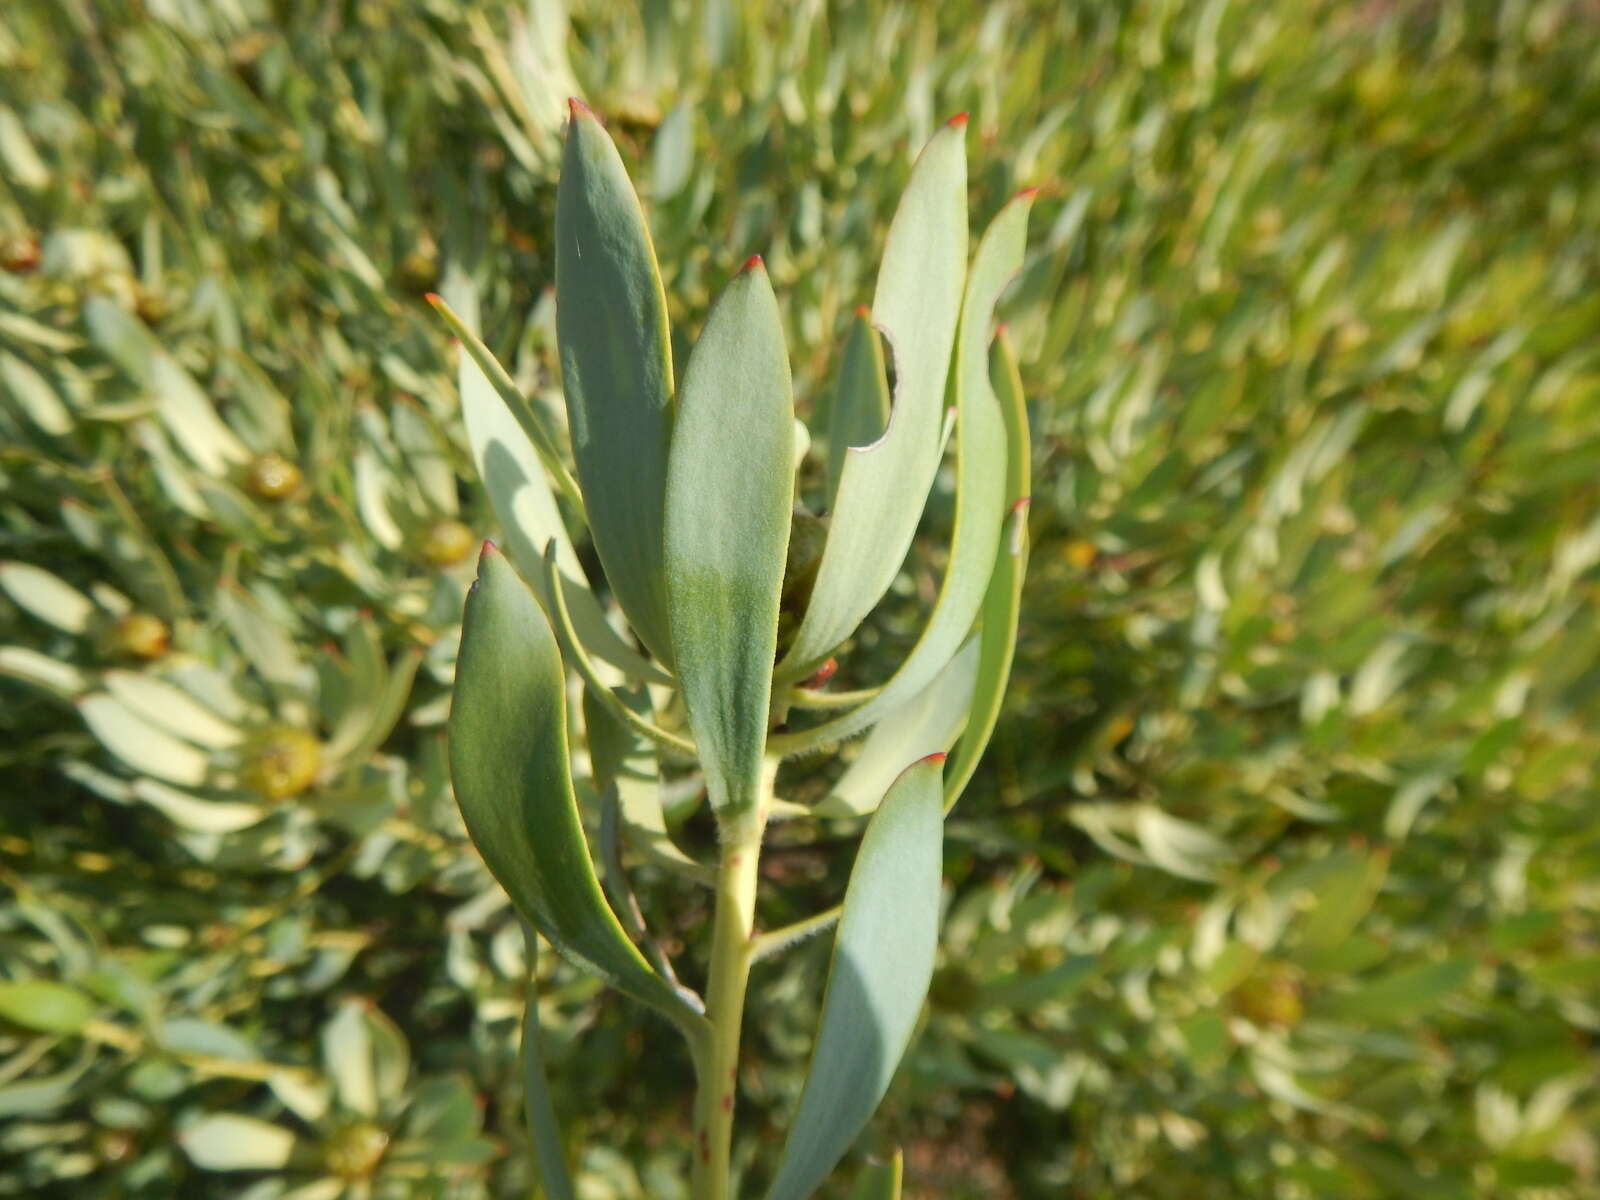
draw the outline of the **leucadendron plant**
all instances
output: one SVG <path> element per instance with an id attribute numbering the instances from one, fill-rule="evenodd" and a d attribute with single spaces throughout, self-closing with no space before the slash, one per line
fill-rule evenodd
<path id="1" fill-rule="evenodd" d="M 668 1019 L 687 1041 L 696 1071 L 692 1194 L 700 1200 L 731 1197 L 730 1162 L 742 1014 L 751 963 L 839 922 L 811 1065 L 768 1200 L 804 1200 L 832 1173 L 880 1101 L 913 1033 L 934 963 L 940 905 L 942 819 L 970 777 L 994 725 L 1015 642 L 1029 485 L 1026 416 L 1016 369 L 993 316 L 1000 293 L 1022 264 L 1031 191 L 1005 205 L 969 259 L 964 116 L 942 126 L 919 156 L 888 233 L 874 298 L 850 331 L 828 420 L 825 521 L 800 504 L 808 436 L 797 421 L 779 302 L 760 257 L 749 258 L 714 304 L 680 378 L 674 371 L 666 303 L 643 213 L 618 152 L 595 114 L 575 101 L 565 136 L 556 215 L 556 304 L 562 387 L 575 471 L 567 465 L 553 409 L 521 389 L 475 336 L 474 294 L 457 279 L 453 304 L 433 298 L 461 342 L 460 385 L 469 441 L 506 536 L 504 550 L 486 543 L 467 603 L 448 734 L 455 793 L 474 843 L 528 925 L 574 962 Z M 941 587 L 913 648 L 881 685 L 845 693 L 825 690 L 833 656 L 886 594 L 903 566 L 953 431 L 956 483 L 953 533 Z M 758 931 L 758 867 L 769 820 L 870 814 L 842 905 L 782 929 Z M 638 912 L 621 874 L 617 831 L 648 859 L 715 889 L 704 997 L 682 983 Z M 670 838 L 661 802 L 661 760 L 696 762 L 719 830 L 716 866 L 698 864 Z M 557 1199 L 574 1195 L 541 1068 L 535 1003 L 530 995 L 524 1038 L 530 1130 L 544 1186 Z M 602 887 L 574 789 L 566 679 L 569 665 L 582 679 L 589 774 L 601 799 Z M 774 791 L 780 762 L 834 751 L 863 733 L 868 738 L 820 803 L 806 809 Z M 611 595 L 638 641 L 620 634 L 582 571 L 561 504 L 586 525 Z M 897 1195 L 897 1168 L 863 1176 L 871 1195 Z M 895 368 L 892 403 L 884 342 Z"/>

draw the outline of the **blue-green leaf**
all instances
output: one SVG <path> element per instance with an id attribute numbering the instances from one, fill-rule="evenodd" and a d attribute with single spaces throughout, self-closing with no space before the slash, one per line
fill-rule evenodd
<path id="1" fill-rule="evenodd" d="M 889 681 L 872 700 L 822 725 L 774 743 L 784 754 L 826 746 L 855 735 L 916 697 L 944 668 L 971 630 L 995 567 L 1007 502 L 1006 479 L 1008 444 L 1005 419 L 989 377 L 988 354 L 995 305 L 1005 285 L 1021 266 L 1033 193 L 1025 191 L 1004 207 L 984 235 L 976 255 L 964 305 L 956 368 L 958 477 L 955 523 L 949 560 L 934 609 L 916 645 Z"/>
<path id="2" fill-rule="evenodd" d="M 1004 331 L 996 337 L 990 356 L 990 376 L 1006 424 L 1007 444 L 1006 495 L 1011 498 L 1011 510 L 981 611 L 980 649 L 977 676 L 965 731 L 945 774 L 945 811 L 950 810 L 971 778 L 997 723 L 1014 656 L 1028 552 L 1027 520 L 1031 487 L 1031 451 L 1025 400 L 1015 357 Z"/>
<path id="3" fill-rule="evenodd" d="M 573 449 L 594 543 L 617 601 L 646 645 L 663 661 L 671 664 L 662 545 L 663 513 L 674 385 L 665 299 L 643 212 L 615 146 L 591 110 L 573 101 L 558 190 L 556 225 L 556 274 L 558 341 Z"/>
<path id="4" fill-rule="evenodd" d="M 467 602 L 449 730 L 451 774 L 465 823 L 485 862 L 525 917 L 559 949 L 627 994 L 662 1011 L 688 1030 L 701 1020 L 650 966 L 626 935 L 603 896 L 584 835 L 569 772 L 564 674 L 556 640 L 533 595 L 501 554 L 487 546 Z"/>
<path id="5" fill-rule="evenodd" d="M 543 1059 L 534 966 L 537 952 L 537 939 L 532 929 L 524 925 L 529 973 L 523 1025 L 522 1056 L 525 1113 L 541 1181 L 549 1200 L 576 1200 L 576 1192 L 569 1171 Z"/>
<path id="6" fill-rule="evenodd" d="M 793 396 L 780 312 L 761 260 L 753 258 L 728 286 L 710 314 L 686 370 L 671 447 L 667 485 L 665 552 L 670 625 L 678 676 L 713 808 L 720 814 L 745 814 L 758 803 L 770 704 L 780 599 L 787 550 L 793 494 Z"/>
<path id="7" fill-rule="evenodd" d="M 949 124 L 934 135 L 918 159 L 889 231 L 872 308 L 872 317 L 890 343 L 896 375 L 895 395 L 887 429 L 876 443 L 847 452 L 834 503 L 829 534 L 809 605 L 779 674 L 787 682 L 805 676 L 856 628 L 897 576 L 920 519 L 938 465 L 943 402 L 960 307 L 967 256 L 965 122 Z"/>
<path id="8" fill-rule="evenodd" d="M 855 1139 L 883 1096 L 911 1038 L 931 978 L 937 939 L 942 848 L 941 769 L 944 755 L 934 755 L 911 766 L 897 780 L 870 821 L 848 884 L 833 955 L 818 1035 L 801 1099 L 768 1200 L 806 1200 L 828 1175 Z"/>

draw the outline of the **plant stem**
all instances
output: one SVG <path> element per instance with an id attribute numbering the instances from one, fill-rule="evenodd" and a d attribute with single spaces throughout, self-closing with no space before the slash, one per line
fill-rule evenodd
<path id="1" fill-rule="evenodd" d="M 743 1008 L 750 967 L 761 839 L 777 760 L 772 760 L 765 771 L 759 812 L 725 828 L 717 880 L 710 968 L 707 987 L 707 1014 L 712 1034 L 701 1059 L 695 1113 L 694 1168 L 692 1194 L 695 1200 L 727 1200 L 730 1196 L 730 1153 Z"/>

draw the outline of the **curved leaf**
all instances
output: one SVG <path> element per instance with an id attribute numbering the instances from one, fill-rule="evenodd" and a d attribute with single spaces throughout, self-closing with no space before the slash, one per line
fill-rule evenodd
<path id="1" fill-rule="evenodd" d="M 877 443 L 849 450 L 842 468 L 827 541 L 809 605 L 779 674 L 786 683 L 809 673 L 854 630 L 893 582 L 910 546 L 937 469 L 944 394 L 959 313 L 967 256 L 965 122 L 948 124 L 932 137 L 917 161 L 889 231 L 872 308 L 873 318 L 891 344 L 897 380 L 888 426 Z"/>
<path id="2" fill-rule="evenodd" d="M 1013 498 L 1007 526 L 980 613 L 981 626 L 978 670 L 966 728 L 946 773 L 945 811 L 952 807 L 971 778 L 996 726 L 1014 656 L 1028 553 L 1027 520 L 1031 487 L 1031 451 L 1025 400 L 1015 357 L 1003 330 L 996 338 L 990 356 L 990 375 L 1005 421 L 1008 441 L 1006 495 Z"/>
<path id="3" fill-rule="evenodd" d="M 592 111 L 573 101 L 556 200 L 556 276 L 558 342 L 572 443 L 594 543 L 613 591 L 634 628 L 656 657 L 671 665 L 662 546 L 663 515 L 673 384 L 669 329 L 664 295 L 643 212 L 616 148 Z"/>
<path id="4" fill-rule="evenodd" d="M 805 1200 L 821 1184 L 860 1132 L 881 1099 L 910 1040 L 931 978 L 937 941 L 942 844 L 941 771 L 944 755 L 934 755 L 910 766 L 893 785 L 867 827 L 846 891 L 815 1048 L 801 1099 L 768 1200 Z"/>
<path id="5" fill-rule="evenodd" d="M 564 674 L 554 634 L 530 591 L 501 554 L 486 545 L 466 606 L 449 730 L 449 756 L 457 800 L 468 829 L 484 860 L 525 917 L 561 951 L 615 986 L 689 1028 L 700 1019 L 654 971 L 628 938 L 603 897 L 584 835 L 569 774 Z"/>
<path id="6" fill-rule="evenodd" d="M 679 681 L 713 807 L 719 814 L 748 812 L 759 802 L 776 648 L 779 603 L 790 529 L 794 428 L 792 391 L 780 313 L 768 278 L 757 257 L 734 278 L 717 302 L 691 355 L 681 392 L 668 467 L 665 548 L 670 627 Z"/>
<path id="7" fill-rule="evenodd" d="M 32 1031 L 57 1034 L 70 1034 L 78 1032 L 94 1014 L 96 1006 L 92 998 L 73 987 L 49 980 L 0 982 L 0 1019 Z"/>
<path id="8" fill-rule="evenodd" d="M 988 351 L 994 307 L 1006 283 L 1020 268 L 1025 248 L 1027 221 L 1035 193 L 1023 192 L 1005 206 L 988 228 L 977 251 L 965 301 L 957 360 L 957 489 L 955 523 L 949 560 L 932 615 L 911 652 L 881 691 L 865 704 L 826 723 L 783 740 L 781 753 L 815 749 L 852 737 L 916 697 L 946 665 L 970 632 L 994 569 L 1007 500 L 1006 479 L 1008 444 L 1005 420 L 989 377 Z"/>
<path id="9" fill-rule="evenodd" d="M 468 348 L 479 347 L 459 356 L 458 387 L 472 457 L 506 541 L 508 555 L 548 604 L 542 565 L 543 551 L 553 541 L 557 566 L 571 596 L 573 623 L 589 652 L 633 677 L 664 683 L 671 678 L 644 658 L 610 625 L 585 576 L 546 475 L 552 461 L 560 463 L 553 446 L 541 450 L 529 431 L 532 418 L 520 418 L 506 389 L 521 397 L 510 377 L 473 335 L 470 326 L 441 300 L 434 304 Z M 505 386 L 493 384 L 484 362 L 494 365 Z M 475 309 L 475 294 L 468 293 L 463 307 Z"/>

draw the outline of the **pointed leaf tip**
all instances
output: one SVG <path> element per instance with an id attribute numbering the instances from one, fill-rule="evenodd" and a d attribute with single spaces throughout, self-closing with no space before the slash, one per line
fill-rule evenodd
<path id="1" fill-rule="evenodd" d="M 829 657 L 820 668 L 801 685 L 804 689 L 811 690 L 821 689 L 834 675 L 839 667 L 836 657 Z"/>
<path id="2" fill-rule="evenodd" d="M 443 298 L 437 293 L 431 291 L 424 294 L 426 300 L 432 307 L 439 308 L 444 304 Z"/>
<path id="3" fill-rule="evenodd" d="M 864 304 L 856 307 L 855 314 L 857 317 L 865 319 L 870 317 L 870 307 Z"/>
<path id="4" fill-rule="evenodd" d="M 1014 199 L 1019 200 L 1031 200 L 1037 197 L 1042 189 L 1038 186 L 1031 186 L 1018 191 Z"/>
<path id="5" fill-rule="evenodd" d="M 497 555 L 500 553 L 498 546 L 492 539 L 484 539 L 480 551 L 480 557 L 487 557 Z"/>
<path id="6" fill-rule="evenodd" d="M 962 129 L 966 127 L 969 121 L 970 114 L 966 112 L 962 112 L 949 119 L 946 123 L 948 127 Z"/>
<path id="7" fill-rule="evenodd" d="M 584 116 L 594 119 L 598 119 L 593 109 L 580 99 L 575 97 L 568 97 L 569 115 L 574 119 Z"/>
<path id="8" fill-rule="evenodd" d="M 925 764 L 941 764 L 945 762 L 948 756 L 946 752 L 934 752 L 918 760 L 916 765 Z"/>
<path id="9" fill-rule="evenodd" d="M 744 263 L 741 268 L 741 272 L 748 272 L 755 269 L 764 269 L 764 262 L 762 256 L 758 254 L 753 254 Z"/>

